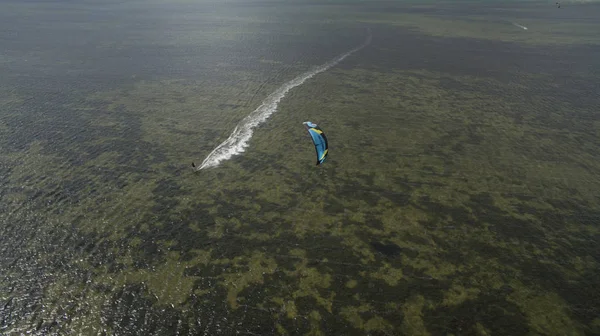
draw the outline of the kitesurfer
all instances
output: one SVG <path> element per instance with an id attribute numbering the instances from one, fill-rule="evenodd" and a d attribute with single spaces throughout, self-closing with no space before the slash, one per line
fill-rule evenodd
<path id="1" fill-rule="evenodd" d="M 195 169 L 196 166 L 194 162 L 192 162 L 192 167 L 194 167 Z"/>

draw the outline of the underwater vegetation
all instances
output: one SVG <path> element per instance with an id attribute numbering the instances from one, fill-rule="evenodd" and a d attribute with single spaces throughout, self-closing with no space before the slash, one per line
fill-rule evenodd
<path id="1" fill-rule="evenodd" d="M 237 335 L 591 335 L 600 333 L 600 248 L 600 118 L 600 48 L 598 35 L 600 8 L 595 4 L 563 4 L 561 9 L 536 2 L 436 3 L 284 2 L 213 4 L 134 2 L 124 5 L 110 4 L 93 20 L 76 19 L 98 10 L 93 4 L 31 6 L 10 1 L 0 7 L 38 19 L 27 25 L 1 10 L 0 25 L 24 25 L 19 40 L 6 28 L 0 35 L 9 50 L 0 56 L 4 74 L 0 82 L 0 334 L 13 335 Z M 257 127 L 244 152 L 214 167 L 195 172 L 189 163 L 199 162 L 230 134 L 237 124 L 281 85 L 363 43 L 368 27 L 372 43 L 286 93 L 271 117 Z M 329 156 L 323 165 L 314 167 L 314 147 L 301 122 L 311 119 L 328 132 Z M 75 38 L 57 38 L 78 27 Z M 54 23 L 40 33 L 36 26 Z"/>

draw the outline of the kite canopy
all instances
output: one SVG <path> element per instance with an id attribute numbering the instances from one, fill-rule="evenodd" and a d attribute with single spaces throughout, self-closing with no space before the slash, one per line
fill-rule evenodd
<path id="1" fill-rule="evenodd" d="M 316 151 L 317 156 L 317 160 L 316 165 L 322 164 L 325 160 L 328 154 L 328 142 L 326 137 L 322 130 L 315 124 L 309 121 L 303 123 L 307 129 L 313 141 Z"/>

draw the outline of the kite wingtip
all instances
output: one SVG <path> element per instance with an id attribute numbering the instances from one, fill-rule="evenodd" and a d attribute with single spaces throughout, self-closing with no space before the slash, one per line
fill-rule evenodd
<path id="1" fill-rule="evenodd" d="M 318 125 L 314 123 L 313 123 L 310 121 L 306 121 L 302 123 L 307 126 L 313 128 L 311 127 L 315 127 Z"/>

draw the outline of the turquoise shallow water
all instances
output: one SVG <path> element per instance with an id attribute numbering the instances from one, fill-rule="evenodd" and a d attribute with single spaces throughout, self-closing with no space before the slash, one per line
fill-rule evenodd
<path id="1" fill-rule="evenodd" d="M 0 9 L 0 334 L 75 335 L 320 334 L 334 335 L 547 334 L 598 334 L 598 225 L 600 214 L 598 129 L 600 43 L 593 34 L 598 5 L 569 5 L 561 12 L 539 3 L 456 4 L 267 2 L 224 3 L 3 2 Z M 212 168 L 194 172 L 189 164 L 201 161 L 274 91 L 360 45 L 370 33 L 371 43 L 287 91 L 269 118 L 256 127 L 245 151 Z M 301 122 L 315 121 L 327 132 L 331 153 L 325 166 L 314 168 L 314 150 Z"/>

